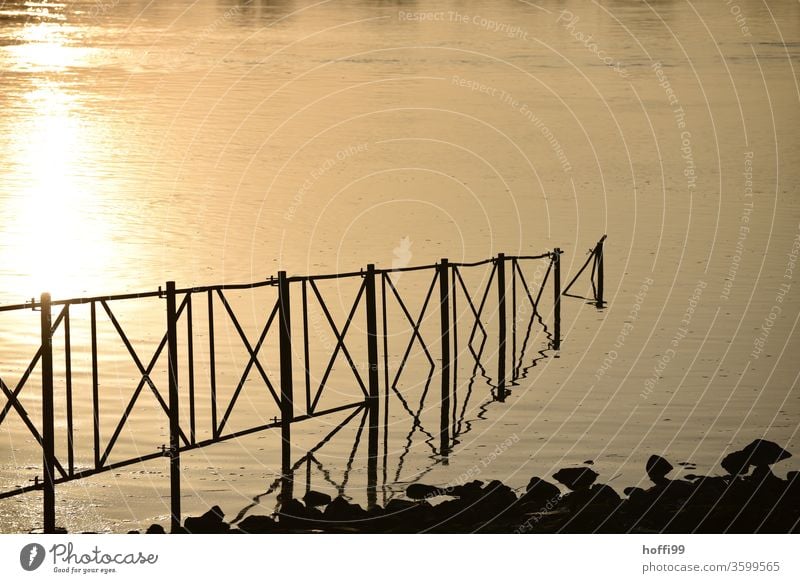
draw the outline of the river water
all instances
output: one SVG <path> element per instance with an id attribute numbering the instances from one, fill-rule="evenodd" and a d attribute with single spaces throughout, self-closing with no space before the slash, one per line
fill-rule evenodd
<path id="1" fill-rule="evenodd" d="M 800 5 L 750 0 L 681 2 L 363 1 L 0 1 L 0 304 L 17 304 L 48 290 L 55 298 L 153 290 L 171 278 L 181 287 L 262 280 L 282 269 L 294 275 L 357 270 L 370 263 L 385 267 L 483 259 L 498 254 L 536 254 L 560 246 L 564 278 L 575 273 L 598 238 L 605 233 L 606 309 L 565 297 L 562 350 L 537 362 L 503 404 L 490 400 L 491 379 L 479 381 L 461 419 L 465 428 L 445 465 L 392 399 L 386 472 L 381 472 L 380 496 L 390 497 L 415 480 L 449 484 L 474 476 L 524 487 L 528 478 L 591 459 L 602 480 L 619 489 L 644 480 L 644 461 L 654 452 L 691 465 L 675 472 L 718 472 L 721 455 L 760 436 L 798 452 L 798 355 L 800 196 L 798 189 Z M 166 460 L 161 459 L 58 487 L 58 523 L 73 530 L 123 530 L 166 519 L 169 497 Z M 280 472 L 279 436 L 270 431 L 184 455 L 184 511 L 192 513 L 219 503 L 230 516 L 246 508 Z M 304 466 L 315 488 L 365 501 L 365 443 L 352 454 L 359 428 L 356 418 Z M 0 377 L 13 389 L 37 347 L 38 314 L 0 314 Z M 0 471 L 3 489 L 24 486 L 40 471 L 32 438 L 13 411 L 2 424 Z M 111 328 L 101 333 L 117 342 L 104 361 L 103 401 L 120 411 L 140 376 Z M 120 443 L 123 454 L 145 454 L 164 442 L 164 415 L 146 405 Z M 0 501 L 3 531 L 25 531 L 40 524 L 40 496 L 28 494 Z M 124 323 L 146 355 L 163 332 L 163 312 L 131 308 Z M 92 415 L 89 353 L 75 349 L 75 412 Z M 342 416 L 298 435 L 297 450 L 308 451 Z M 238 307 L 263 325 L 268 304 L 243 296 Z M 335 286 L 324 292 L 345 316 L 354 291 Z M 37 369 L 20 397 L 37 420 Z M 403 283 L 418 307 L 429 281 L 408 275 Z M 220 372 L 235 381 L 244 357 L 240 343 Z M 410 364 L 409 390 L 423 387 L 427 362 Z M 91 422 L 76 420 L 76 440 L 91 441 Z M 255 419 L 271 418 L 255 396 L 249 402 Z M 273 493 L 260 498 L 255 513 L 273 509 Z M 778 474 L 800 467 L 792 458 L 775 469 Z M 78 466 L 90 464 L 91 453 L 76 452 Z M 430 402 L 421 408 L 434 419 L 439 411 Z M 234 330 L 219 333 L 236 347 Z"/>

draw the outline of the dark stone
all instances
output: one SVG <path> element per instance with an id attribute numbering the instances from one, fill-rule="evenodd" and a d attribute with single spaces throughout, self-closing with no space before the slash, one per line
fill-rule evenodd
<path id="1" fill-rule="evenodd" d="M 131 530 L 126 533 L 128 534 L 139 534 L 141 533 L 137 530 Z"/>
<path id="2" fill-rule="evenodd" d="M 435 486 L 424 484 L 410 484 L 406 490 L 406 496 L 414 500 L 421 500 L 442 495 L 446 493 L 443 490 Z"/>
<path id="3" fill-rule="evenodd" d="M 187 517 L 184 523 L 184 528 L 187 533 L 202 534 L 213 534 L 226 533 L 230 530 L 230 526 L 223 521 L 224 513 L 218 506 L 214 506 L 207 512 L 199 517 Z"/>
<path id="4" fill-rule="evenodd" d="M 400 499 L 391 499 L 387 504 L 385 508 L 385 514 L 390 514 L 401 513 L 412 509 L 417 507 L 418 503 L 412 501 Z"/>
<path id="5" fill-rule="evenodd" d="M 564 468 L 555 473 L 552 477 L 564 485 L 571 490 L 581 490 L 588 489 L 596 480 L 599 474 L 590 468 L 583 467 L 581 468 Z"/>
<path id="6" fill-rule="evenodd" d="M 476 480 L 475 481 L 469 482 L 462 485 L 457 485 L 450 489 L 449 495 L 465 499 L 474 499 L 481 496 L 483 483 L 482 481 Z"/>
<path id="7" fill-rule="evenodd" d="M 332 522 L 345 522 L 357 520 L 364 518 L 366 514 L 362 507 L 357 504 L 352 504 L 340 495 L 327 505 L 323 514 L 324 520 Z"/>
<path id="8" fill-rule="evenodd" d="M 525 494 L 521 498 L 522 504 L 543 507 L 547 506 L 548 504 L 553 505 L 557 502 L 561 494 L 560 488 L 538 477 L 532 477 L 527 486 Z"/>
<path id="9" fill-rule="evenodd" d="M 593 503 L 605 505 L 618 505 L 622 500 L 615 490 L 609 486 L 604 484 L 595 484 L 588 489 L 592 497 Z"/>
<path id="10" fill-rule="evenodd" d="M 279 525 L 286 528 L 297 528 L 302 526 L 308 515 L 308 510 L 298 499 L 292 499 L 285 502 L 281 502 L 280 508 L 277 514 Z"/>
<path id="11" fill-rule="evenodd" d="M 271 517 L 259 515 L 250 515 L 243 519 L 238 525 L 239 531 L 246 533 L 261 534 L 274 532 L 276 529 L 276 523 Z"/>
<path id="12" fill-rule="evenodd" d="M 750 465 L 748 457 L 744 452 L 738 451 L 725 456 L 721 462 L 721 465 L 730 475 L 735 476 L 748 473 Z"/>
<path id="13" fill-rule="evenodd" d="M 624 493 L 629 499 L 634 500 L 640 499 L 646 495 L 646 491 L 642 488 L 638 487 L 626 487 L 623 491 Z"/>
<path id="14" fill-rule="evenodd" d="M 152 524 L 146 529 L 146 534 L 166 534 L 166 532 L 162 525 L 156 524 Z"/>
<path id="15" fill-rule="evenodd" d="M 307 507 L 310 508 L 327 505 L 332 501 L 332 497 L 330 495 L 313 490 L 309 490 L 305 495 L 303 499 L 304 502 Z"/>
<path id="16" fill-rule="evenodd" d="M 768 466 L 793 456 L 774 442 L 761 439 L 756 439 L 744 448 L 741 452 L 746 455 L 749 463 L 756 466 Z"/>
<path id="17" fill-rule="evenodd" d="M 650 479 L 655 483 L 660 483 L 666 480 L 666 475 L 674 469 L 671 463 L 663 457 L 656 455 L 651 455 L 646 464 L 646 471 Z"/>

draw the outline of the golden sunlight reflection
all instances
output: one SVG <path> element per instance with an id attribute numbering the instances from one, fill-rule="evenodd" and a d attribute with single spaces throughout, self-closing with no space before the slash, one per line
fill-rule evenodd
<path id="1" fill-rule="evenodd" d="M 6 201 L 6 214 L 11 219 L 1 235 L 0 258 L 4 271 L 20 278 L 15 289 L 29 295 L 49 291 L 56 297 L 81 293 L 88 289 L 102 289 L 102 276 L 114 253 L 109 236 L 109 225 L 91 218 L 99 215 L 92 210 L 103 203 L 92 165 L 100 139 L 92 123 L 80 114 L 74 99 L 60 82 L 47 79 L 36 79 L 28 91 L 20 94 L 17 106 L 37 113 L 18 119 L 11 143 L 8 179 L 16 186 L 13 197 Z M 68 64 L 69 50 L 53 42 L 19 51 L 20 58 L 38 66 L 46 64 Z M 39 27 L 32 27 L 34 38 L 39 34 Z"/>

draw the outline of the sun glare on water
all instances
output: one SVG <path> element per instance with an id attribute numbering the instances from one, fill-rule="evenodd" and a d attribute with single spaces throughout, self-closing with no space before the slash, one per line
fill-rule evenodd
<path id="1" fill-rule="evenodd" d="M 98 188 L 93 150 L 99 142 L 93 124 L 80 114 L 79 107 L 60 74 L 77 56 L 64 42 L 57 23 L 42 23 L 24 28 L 22 43 L 14 47 L 18 71 L 35 71 L 44 73 L 32 75 L 27 88 L 20 92 L 17 107 L 35 111 L 37 115 L 21 117 L 13 134 L 8 177 L 14 187 L 11 199 L 4 202 L 8 223 L 3 230 L 0 251 L 3 270 L 18 283 L 13 290 L 3 290 L 7 298 L 10 292 L 32 295 L 47 291 L 58 297 L 83 293 L 87 289 L 97 290 L 101 276 L 112 255 L 107 225 L 93 219 L 93 207 L 102 204 L 102 193 Z"/>

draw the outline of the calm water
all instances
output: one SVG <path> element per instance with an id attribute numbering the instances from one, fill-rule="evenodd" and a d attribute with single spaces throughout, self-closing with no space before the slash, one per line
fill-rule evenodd
<path id="1" fill-rule="evenodd" d="M 451 2 L 133 1 L 64 2 L 0 1 L 0 302 L 17 303 L 47 290 L 57 297 L 154 289 L 170 278 L 185 286 L 258 280 L 284 269 L 293 274 L 350 271 L 371 262 L 388 267 L 562 248 L 565 276 L 575 273 L 590 246 L 606 232 L 607 311 L 566 298 L 561 357 L 541 360 L 504 403 L 490 403 L 488 382 L 479 381 L 464 413 L 465 430 L 446 467 L 433 453 L 394 400 L 384 495 L 390 496 L 415 479 L 446 484 L 470 473 L 524 487 L 529 477 L 592 458 L 603 480 L 620 490 L 643 479 L 645 459 L 653 452 L 696 464 L 695 474 L 714 471 L 722 454 L 763 435 L 798 453 L 798 324 L 800 309 L 796 238 L 800 235 L 799 132 L 800 5 L 788 2 L 516 2 Z M 71 529 L 126 529 L 167 516 L 165 459 L 59 488 L 59 523 Z M 219 504 L 232 516 L 265 491 L 279 471 L 278 436 L 269 432 L 187 456 L 186 512 Z M 351 456 L 360 421 L 356 418 L 316 455 L 309 469 L 315 488 L 364 500 L 364 442 Z M 0 317 L 1 378 L 13 387 L 35 349 L 37 314 Z M 37 472 L 37 456 L 13 412 L 2 426 L 0 477 L 4 488 L 26 484 Z M 104 393 L 114 414 L 139 379 L 118 338 L 105 363 Z M 147 453 L 163 442 L 164 420 L 146 403 L 120 446 L 122 453 Z M 129 309 L 121 318 L 146 355 L 164 328 L 157 303 Z M 3 531 L 28 530 L 39 521 L 39 496 L 0 501 Z M 90 411 L 89 354 L 77 350 L 76 412 Z M 339 419 L 320 422 L 298 438 L 297 451 L 308 451 Z M 266 298 L 238 297 L 239 309 L 263 324 Z M 231 347 L 221 374 L 235 382 L 246 354 Z M 341 319 L 354 290 L 327 287 Z M 413 364 L 407 390 L 420 392 L 426 363 Z M 255 418 L 271 417 L 256 396 L 247 401 Z M 417 294 L 430 283 L 409 276 L 401 283 Z M 489 464 L 486 457 L 509 438 L 514 444 Z M 36 412 L 36 383 L 21 398 Z M 85 420 L 76 426 L 80 440 L 91 439 Z M 272 494 L 261 499 L 261 511 L 275 507 Z M 233 328 L 219 333 L 236 347 Z M 792 459 L 775 471 L 800 468 Z M 433 420 L 439 410 L 422 407 Z"/>

